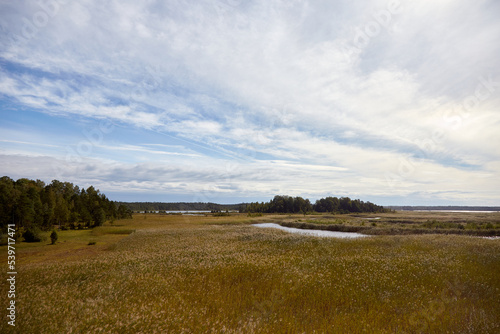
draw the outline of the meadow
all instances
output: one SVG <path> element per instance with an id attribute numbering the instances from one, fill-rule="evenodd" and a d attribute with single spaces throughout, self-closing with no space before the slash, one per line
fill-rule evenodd
<path id="1" fill-rule="evenodd" d="M 358 239 L 343 239 L 308 237 L 271 229 L 260 229 L 250 225 L 259 222 L 306 222 L 309 218 L 320 224 L 342 219 L 348 225 L 348 217 L 310 216 L 274 216 L 250 217 L 238 214 L 217 217 L 211 216 L 152 215 L 136 214 L 132 220 L 119 220 L 93 230 L 59 231 L 58 243 L 17 244 L 17 319 L 15 328 L 8 326 L 4 315 L 0 327 L 1 333 L 443 333 L 500 333 L 500 241 L 465 235 L 424 234 L 410 235 L 379 235 Z M 418 224 L 440 219 L 423 212 Z M 1 294 L 7 296 L 7 283 L 2 279 Z M 2 261 L 2 271 L 7 273 L 6 261 Z M 6 254 L 6 246 L 1 246 L 2 254 Z"/>

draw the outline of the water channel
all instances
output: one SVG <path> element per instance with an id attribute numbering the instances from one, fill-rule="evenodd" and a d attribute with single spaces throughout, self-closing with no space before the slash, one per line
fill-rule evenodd
<path id="1" fill-rule="evenodd" d="M 330 231 L 320 230 L 304 229 L 285 227 L 275 223 L 262 223 L 258 224 L 253 224 L 253 226 L 261 228 L 273 228 L 289 232 L 294 233 L 312 236 L 322 237 L 345 238 L 359 238 L 366 237 L 369 235 L 359 234 L 361 233 L 347 232 Z"/>

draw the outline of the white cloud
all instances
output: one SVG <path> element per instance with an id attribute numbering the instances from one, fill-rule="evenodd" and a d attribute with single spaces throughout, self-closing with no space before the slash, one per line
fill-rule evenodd
<path id="1" fill-rule="evenodd" d="M 117 150 L 125 154 L 135 151 L 146 157 L 185 154 L 186 160 L 176 162 L 176 168 L 187 170 L 215 152 L 238 163 L 245 160 L 249 175 L 255 176 L 256 169 L 274 176 L 269 179 L 240 177 L 237 190 L 270 195 L 276 191 L 316 194 L 335 188 L 362 194 L 388 194 L 395 192 L 405 196 L 446 191 L 445 195 L 462 199 L 461 191 L 486 194 L 496 199 L 500 198 L 487 184 L 499 176 L 497 144 L 499 140 L 500 75 L 498 71 L 500 24 L 493 13 L 500 8 L 494 1 L 401 2 L 400 10 L 391 14 L 387 21 L 377 21 L 377 15 L 391 7 L 388 1 L 356 2 L 269 1 L 237 2 L 234 6 L 222 1 L 177 2 L 67 2 L 27 39 L 21 37 L 33 15 L 42 10 L 39 5 L 23 1 L 4 3 L 0 58 L 11 67 L 1 67 L 0 94 L 22 106 L 52 114 L 114 120 L 129 126 L 163 132 L 204 147 L 204 158 L 192 153 L 164 152 L 139 145 L 120 144 Z M 492 85 L 479 87 L 488 96 L 475 104 L 467 118 L 459 108 L 475 94 L 483 79 L 492 77 Z M 191 182 L 171 181 L 168 189 L 196 192 L 206 179 L 200 176 Z M 398 175 L 397 189 L 385 190 L 387 173 Z M 403 163 L 423 160 L 412 173 L 401 173 Z M 137 165 L 145 170 L 144 178 L 151 177 L 150 184 L 159 187 L 146 165 Z M 361 30 L 368 37 L 363 45 L 356 42 Z M 224 174 L 224 168 L 215 162 L 211 168 Z M 266 160 L 284 162 L 270 164 Z M 228 192 L 220 186 L 217 191 Z"/>

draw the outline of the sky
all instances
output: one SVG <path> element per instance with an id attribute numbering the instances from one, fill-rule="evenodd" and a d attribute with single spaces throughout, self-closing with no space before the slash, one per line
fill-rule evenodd
<path id="1" fill-rule="evenodd" d="M 500 2 L 479 0 L 394 1 L 206 0 L 129 1 L 1 0 L 0 5 L 0 177 L 69 181 L 82 187 L 95 186 L 110 199 L 119 201 L 198 202 L 234 203 L 269 200 L 276 195 L 302 196 L 313 201 L 328 196 L 347 196 L 384 205 L 500 205 Z"/>

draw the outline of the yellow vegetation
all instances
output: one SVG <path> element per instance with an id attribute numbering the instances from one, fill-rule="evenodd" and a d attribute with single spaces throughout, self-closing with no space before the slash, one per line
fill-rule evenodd
<path id="1" fill-rule="evenodd" d="M 354 240 L 308 237 L 270 229 L 258 229 L 249 224 L 252 218 L 245 216 L 215 217 L 178 216 L 138 215 L 132 220 L 117 221 L 114 226 L 106 226 L 99 231 L 60 231 L 57 245 L 20 246 L 18 255 L 17 318 L 15 331 L 3 319 L 0 328 L 1 333 L 363 333 L 417 333 L 444 332 L 492 333 L 500 331 L 500 241 L 467 236 L 425 235 L 399 236 L 376 236 Z M 61 251 L 77 254 L 70 258 L 61 256 Z M 112 229 L 135 232 L 131 234 L 113 233 Z M 7 285 L 2 281 L 2 295 L 6 295 Z M 88 246 L 89 240 L 96 241 L 96 246 Z"/>

